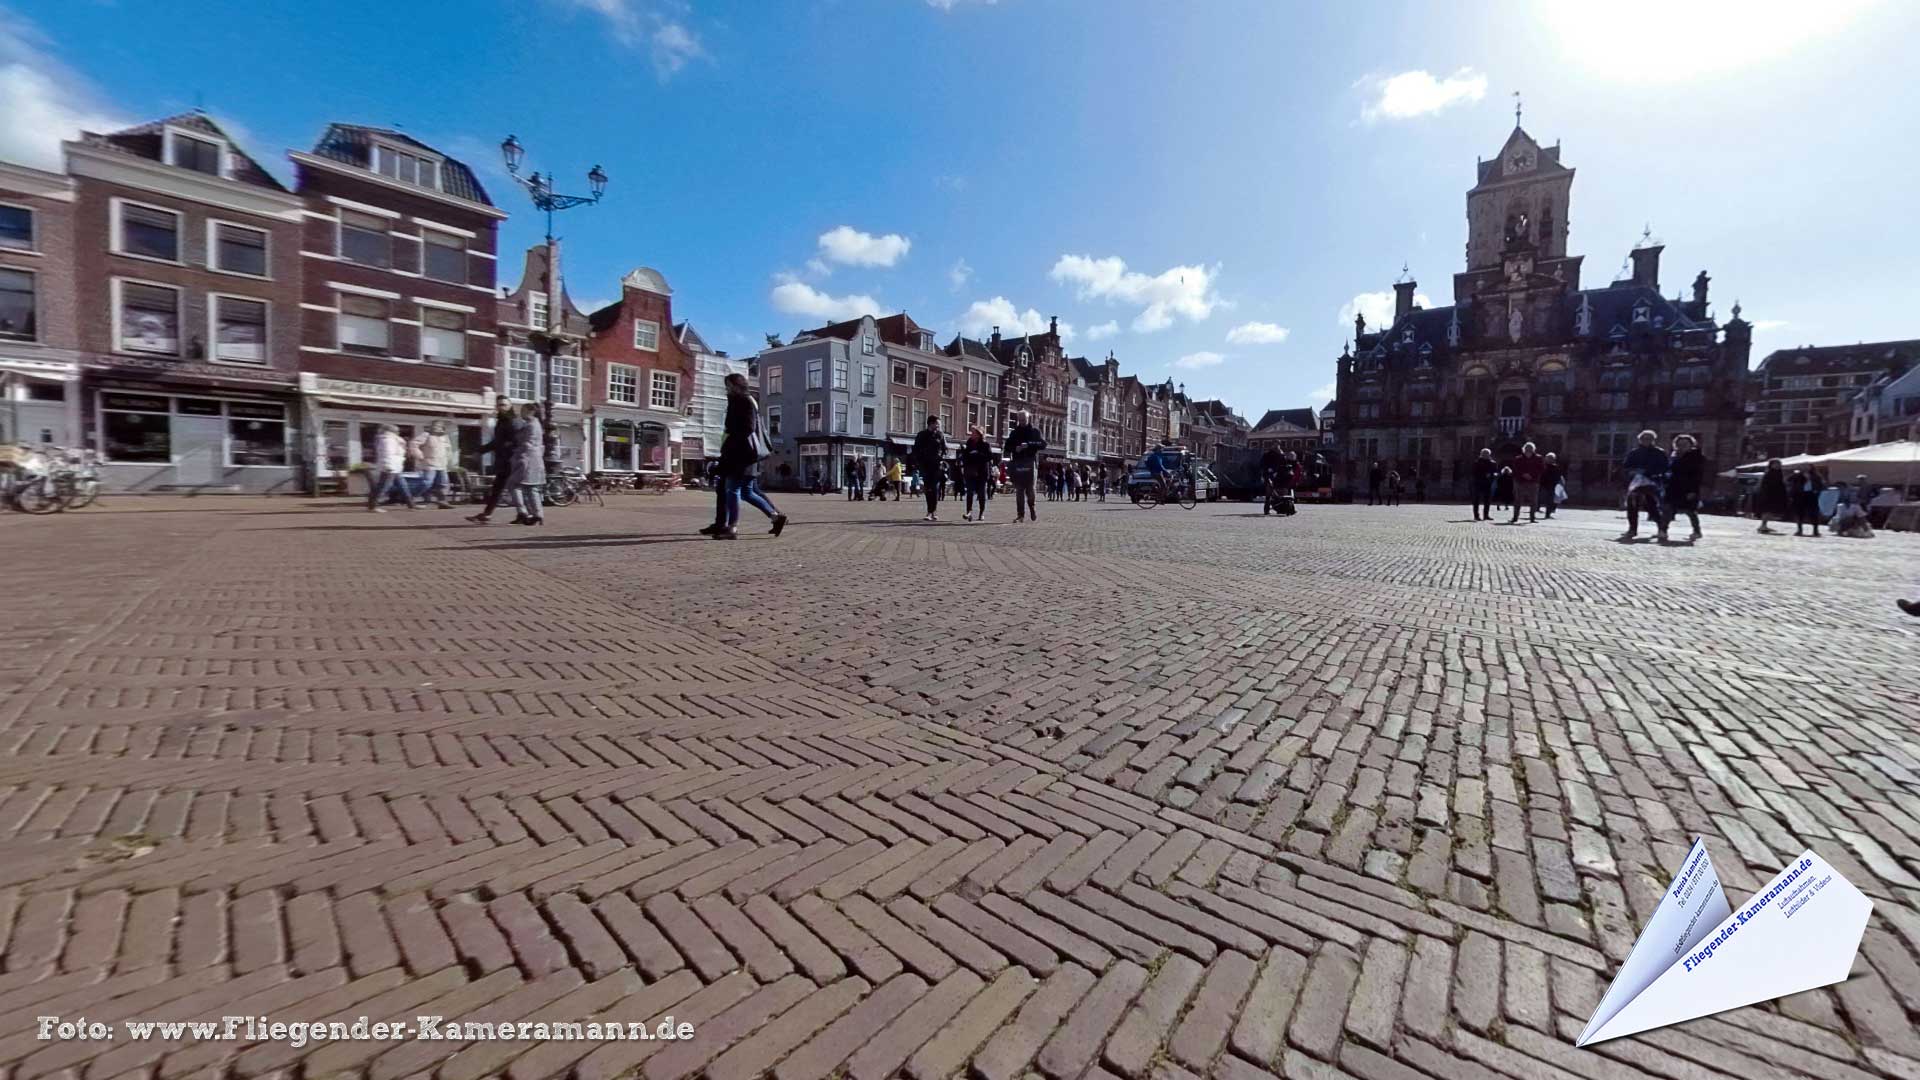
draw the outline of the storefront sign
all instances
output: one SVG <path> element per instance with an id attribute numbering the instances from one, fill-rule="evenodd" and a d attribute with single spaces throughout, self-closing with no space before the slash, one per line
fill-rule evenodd
<path id="1" fill-rule="evenodd" d="M 151 373 L 161 378 L 175 378 L 234 382 L 277 383 L 291 385 L 294 381 L 291 376 L 285 373 L 234 366 L 224 366 L 135 357 L 117 356 L 90 361 L 88 367 L 97 370 Z"/>
<path id="2" fill-rule="evenodd" d="M 486 408 L 486 395 L 482 394 L 425 387 L 414 387 L 337 379 L 304 372 L 301 376 L 301 389 L 309 394 L 464 407 L 480 410 Z"/>

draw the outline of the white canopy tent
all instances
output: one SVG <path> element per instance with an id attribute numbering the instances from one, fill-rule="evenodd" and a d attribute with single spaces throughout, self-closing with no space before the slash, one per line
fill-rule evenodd
<path id="1" fill-rule="evenodd" d="M 1863 473 L 1872 484 L 1910 486 L 1920 482 L 1920 442 L 1910 440 L 1871 445 L 1827 454 L 1813 455 L 1804 454 L 1781 459 L 1783 467 L 1789 470 L 1811 464 L 1824 465 L 1829 481 L 1850 481 Z M 1768 462 L 1761 461 L 1738 466 L 1721 475 L 1729 477 L 1751 477 L 1765 471 Z"/>

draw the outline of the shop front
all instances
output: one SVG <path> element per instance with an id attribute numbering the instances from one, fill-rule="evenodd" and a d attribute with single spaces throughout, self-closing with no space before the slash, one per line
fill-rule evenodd
<path id="1" fill-rule="evenodd" d="M 85 443 L 99 454 L 102 490 L 123 493 L 290 493 L 296 490 L 299 471 L 300 419 L 293 376 L 267 371 L 238 373 L 207 365 L 163 364 L 148 367 L 116 361 L 86 368 L 82 380 L 82 419 L 88 430 Z"/>
<path id="2" fill-rule="evenodd" d="M 375 458 L 375 440 L 381 425 L 390 424 L 408 441 L 435 421 L 443 423 L 456 451 L 455 467 L 474 473 L 483 472 L 482 449 L 491 432 L 493 412 L 489 394 L 338 379 L 305 372 L 299 377 L 310 436 L 306 457 L 310 491 L 344 490 L 357 495 L 364 490 L 349 480 Z"/>
<path id="3" fill-rule="evenodd" d="M 0 353 L 0 444 L 21 443 L 67 447 L 78 447 L 80 428 L 79 364 L 11 357 Z"/>
<path id="4" fill-rule="evenodd" d="M 595 410 L 592 422 L 594 458 L 593 470 L 610 473 L 679 473 L 682 467 L 682 448 L 685 420 L 668 413 L 601 406 Z"/>

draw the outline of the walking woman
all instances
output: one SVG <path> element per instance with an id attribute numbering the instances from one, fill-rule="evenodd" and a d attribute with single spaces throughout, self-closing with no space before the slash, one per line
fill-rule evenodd
<path id="1" fill-rule="evenodd" d="M 787 523 L 787 516 L 777 510 L 761 491 L 758 482 L 759 462 L 769 454 L 771 448 L 760 426 L 759 409 L 750 392 L 746 376 L 737 373 L 726 376 L 727 407 L 724 423 L 724 435 L 720 456 L 722 482 L 716 509 L 716 522 L 700 531 L 716 540 L 737 540 L 737 526 L 742 498 L 771 519 L 771 535 L 779 537 Z"/>
<path id="2" fill-rule="evenodd" d="M 520 513 L 513 523 L 519 525 L 544 525 L 542 497 L 546 480 L 544 461 L 544 432 L 538 416 L 538 404 L 527 403 L 521 406 L 512 430 L 513 440 L 512 474 L 508 484 L 515 493 Z"/>
<path id="3" fill-rule="evenodd" d="M 969 428 L 968 438 L 960 451 L 958 460 L 961 468 L 965 491 L 965 507 L 962 520 L 972 521 L 976 519 L 984 521 L 987 508 L 987 495 L 992 467 L 992 451 L 981 429 L 976 426 Z"/>
<path id="4" fill-rule="evenodd" d="M 1775 532 L 1768 524 L 1769 518 L 1785 519 L 1792 516 L 1792 507 L 1787 484 L 1787 478 L 1781 461 L 1777 457 L 1769 460 L 1759 485 L 1756 502 L 1756 511 L 1760 521 L 1758 532 L 1770 535 Z"/>
<path id="5" fill-rule="evenodd" d="M 1701 492 L 1704 481 L 1705 460 L 1694 439 L 1688 435 L 1677 435 L 1673 442 L 1673 454 L 1666 487 L 1667 511 L 1669 523 L 1683 513 L 1689 518 L 1691 529 L 1690 539 L 1697 542 L 1702 536 L 1698 510 Z"/>

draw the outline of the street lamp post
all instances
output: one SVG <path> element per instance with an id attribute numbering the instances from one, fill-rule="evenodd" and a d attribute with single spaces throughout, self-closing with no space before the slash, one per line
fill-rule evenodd
<path id="1" fill-rule="evenodd" d="M 547 297 L 546 326 L 535 328 L 533 336 L 544 358 L 542 384 L 543 462 L 549 475 L 558 470 L 558 440 L 553 418 L 553 365 L 564 338 L 564 309 L 556 281 L 557 251 L 552 225 L 555 212 L 600 202 L 607 183 L 607 175 L 597 163 L 587 174 L 591 194 L 586 196 L 560 194 L 554 190 L 552 176 L 536 172 L 527 177 L 518 175 L 525 148 L 510 134 L 501 145 L 504 162 L 510 176 L 525 189 L 534 205 L 546 215 L 546 256 L 544 286 Z"/>

